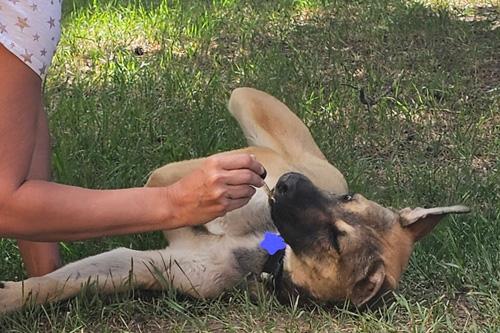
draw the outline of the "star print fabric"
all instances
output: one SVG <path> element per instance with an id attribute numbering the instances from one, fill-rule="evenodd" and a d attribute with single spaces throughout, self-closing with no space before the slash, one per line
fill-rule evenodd
<path id="1" fill-rule="evenodd" d="M 0 43 L 8 50 L 15 55 L 43 79 L 51 62 L 60 38 L 61 0 L 34 0 L 30 1 L 16 0 L 0 0 Z"/>

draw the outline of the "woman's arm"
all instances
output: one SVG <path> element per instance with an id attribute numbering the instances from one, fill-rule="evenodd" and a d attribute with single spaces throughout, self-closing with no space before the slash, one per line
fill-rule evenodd
<path id="1" fill-rule="evenodd" d="M 0 236 L 37 241 L 73 240 L 174 228 L 204 223 L 229 211 L 240 207 L 247 203 L 255 191 L 252 186 L 262 186 L 262 179 L 249 168 L 259 169 L 260 165 L 250 155 L 241 154 L 232 156 L 222 155 L 211 157 L 200 168 L 169 187 L 143 188 L 136 188 L 117 190 L 93 190 L 36 180 L 26 181 L 5 200 L 0 211 Z M 248 165 L 248 169 L 241 168 Z"/>
<path id="2" fill-rule="evenodd" d="M 56 242 L 33 242 L 25 240 L 17 240 L 19 251 L 23 260 L 25 269 L 30 276 L 39 276 L 44 275 L 58 268 L 61 264 L 61 260 L 59 254 L 59 244 Z M 51 146 L 47 118 L 42 105 L 39 105 L 38 112 L 37 127 L 35 137 L 35 145 L 28 174 L 27 179 L 34 179 L 47 181 L 51 180 Z"/>
<path id="3" fill-rule="evenodd" d="M 162 188 L 136 188 L 117 190 L 93 190 L 58 184 L 41 180 L 27 180 L 35 142 L 37 111 L 41 102 L 41 80 L 34 72 L 0 46 L 0 237 L 8 237 L 38 241 L 72 240 L 180 227 L 189 224 L 201 224 L 247 203 L 256 190 L 252 186 L 262 186 L 263 181 L 258 175 L 263 173 L 263 168 L 252 156 L 245 154 L 227 156 L 223 154 L 208 158 L 202 167 L 171 186 Z"/>
<path id="4" fill-rule="evenodd" d="M 172 209 L 167 197 L 165 188 L 142 188 L 118 190 L 93 190 L 57 184 L 45 181 L 30 180 L 26 182 L 8 196 L 0 212 L 0 234 L 5 237 L 38 241 L 54 241 L 83 239 L 102 236 L 114 235 L 156 230 L 172 227 L 180 227 L 172 219 Z"/>

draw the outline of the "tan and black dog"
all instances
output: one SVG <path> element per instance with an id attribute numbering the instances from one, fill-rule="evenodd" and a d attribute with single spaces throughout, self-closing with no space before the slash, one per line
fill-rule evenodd
<path id="1" fill-rule="evenodd" d="M 456 206 L 425 209 L 420 208 L 396 210 L 385 208 L 359 194 L 349 193 L 345 179 L 339 171 L 329 163 L 314 141 L 306 126 L 282 103 L 266 93 L 249 88 L 239 88 L 232 93 L 229 103 L 229 110 L 239 123 L 250 147 L 240 150 L 254 154 L 268 171 L 266 182 L 274 188 L 271 200 L 261 188 L 247 205 L 201 226 L 165 231 L 170 246 L 161 250 L 142 251 L 120 248 L 69 264 L 52 273 L 20 282 L 0 282 L 0 313 L 19 309 L 28 301 L 38 304 L 66 299 L 75 296 L 89 283 L 102 293 L 115 293 L 132 288 L 149 289 L 174 288 L 182 293 L 201 298 L 215 297 L 233 287 L 250 274 L 259 274 L 266 271 L 274 275 L 274 288 L 279 299 L 285 301 L 294 296 L 320 303 L 326 303 L 349 300 L 359 306 L 375 299 L 384 292 L 396 288 L 409 259 L 415 242 L 430 232 L 444 215 L 451 213 L 464 213 L 470 210 L 465 206 Z M 146 186 L 165 186 L 173 183 L 200 165 L 203 158 L 169 164 L 153 172 Z M 272 256 L 260 246 L 266 231 L 279 232 L 286 242 L 286 248 Z"/>

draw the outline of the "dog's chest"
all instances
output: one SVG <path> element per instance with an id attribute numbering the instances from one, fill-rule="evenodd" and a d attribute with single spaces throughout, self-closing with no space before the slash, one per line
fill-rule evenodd
<path id="1" fill-rule="evenodd" d="M 223 217 L 214 220 L 204 225 L 211 234 L 229 236 L 240 237 L 251 234 L 253 235 L 262 234 L 266 231 L 274 231 L 275 227 L 271 220 L 270 209 L 267 196 L 263 190 L 258 189 L 256 193 L 252 198 L 248 204 L 236 210 L 229 212 Z"/>

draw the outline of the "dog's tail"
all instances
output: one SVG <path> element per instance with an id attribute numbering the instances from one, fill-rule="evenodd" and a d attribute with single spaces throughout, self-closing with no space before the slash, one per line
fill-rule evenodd
<path id="1" fill-rule="evenodd" d="M 299 160 L 312 155 L 320 159 L 327 160 L 316 144 L 309 131 L 300 119 L 284 104 L 272 96 L 264 92 L 250 88 L 237 88 L 232 93 L 228 105 L 229 111 L 237 120 L 245 135 L 249 145 L 271 148 L 291 160 Z"/>

